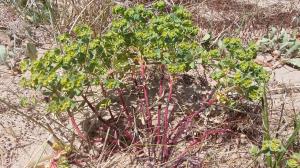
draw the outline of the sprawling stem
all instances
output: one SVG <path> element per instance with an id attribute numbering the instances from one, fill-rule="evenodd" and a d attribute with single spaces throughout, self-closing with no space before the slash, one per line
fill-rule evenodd
<path id="1" fill-rule="evenodd" d="M 68 111 L 68 115 L 71 123 L 74 129 L 77 134 L 82 140 L 86 140 L 86 136 L 84 134 L 79 128 L 78 124 L 77 124 L 73 115 L 70 111 Z"/>
<path id="2" fill-rule="evenodd" d="M 123 96 L 123 91 L 120 89 L 118 89 L 118 92 L 119 96 L 122 106 L 123 110 L 127 116 L 129 123 L 130 127 L 132 124 L 133 120 L 129 113 L 128 109 L 126 105 L 125 100 Z"/>
<path id="3" fill-rule="evenodd" d="M 168 100 L 167 100 L 165 109 L 164 114 L 164 125 L 163 142 L 163 157 L 165 160 L 168 156 L 168 151 L 167 147 L 168 139 L 168 133 L 169 117 L 169 105 L 171 101 L 172 96 L 173 84 L 173 78 L 174 77 L 170 76 L 169 81 L 169 89 Z"/>
<path id="4" fill-rule="evenodd" d="M 158 102 L 157 118 L 158 122 L 157 120 L 157 144 L 160 144 L 161 136 L 160 138 L 161 124 L 161 106 L 162 106 L 160 102 Z M 162 75 L 159 82 L 159 99 L 162 99 L 163 91 L 163 84 L 164 76 L 162 73 Z"/>
<path id="5" fill-rule="evenodd" d="M 170 132 L 175 133 L 174 135 L 172 134 L 169 135 L 169 138 L 173 137 L 172 138 L 169 143 L 169 144 L 173 145 L 178 143 L 178 140 L 180 137 L 184 132 L 186 130 L 189 128 L 193 120 L 193 118 L 200 114 L 202 112 L 209 107 L 214 104 L 214 100 L 212 98 L 215 92 L 215 88 L 210 94 L 207 99 L 204 100 L 199 110 L 197 111 L 192 112 L 191 114 L 185 117 L 180 121 L 179 122 L 177 126 Z M 167 154 L 171 153 L 172 148 L 167 148 L 166 154 L 167 152 Z"/>
<path id="6" fill-rule="evenodd" d="M 161 136 L 160 138 L 161 134 L 161 109 L 162 105 L 160 101 L 162 98 L 163 100 L 163 89 L 164 73 L 164 67 L 162 64 L 161 69 L 161 75 L 159 83 L 159 90 L 158 97 L 159 95 L 157 114 L 157 129 L 156 127 L 157 131 L 156 135 L 157 140 L 157 144 L 160 144 L 161 142 Z"/>
<path id="7" fill-rule="evenodd" d="M 181 152 L 181 154 L 176 157 L 176 162 L 174 163 L 176 163 L 174 167 L 178 167 L 185 155 L 191 150 L 197 146 L 205 140 L 211 135 L 214 135 L 223 134 L 227 132 L 230 132 L 230 130 L 224 129 L 216 129 L 214 130 L 208 130 L 204 131 L 200 137 L 195 139 L 194 141 L 189 144 L 183 152 Z"/>
<path id="8" fill-rule="evenodd" d="M 101 90 L 104 97 L 107 98 L 107 93 L 104 87 L 103 86 L 102 82 L 101 84 L 100 87 L 101 85 Z M 107 109 L 108 110 L 111 117 L 113 120 L 115 118 L 113 114 L 112 113 L 110 106 L 108 106 Z"/>
<path id="9" fill-rule="evenodd" d="M 82 95 L 82 96 L 84 100 L 87 104 L 88 106 L 97 117 L 99 121 L 100 121 L 108 126 L 110 126 L 109 123 L 106 122 L 101 116 L 97 110 L 87 98 L 86 96 Z"/>

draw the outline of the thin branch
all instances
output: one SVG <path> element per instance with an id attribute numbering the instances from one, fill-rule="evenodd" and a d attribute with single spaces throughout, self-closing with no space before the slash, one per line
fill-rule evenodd
<path id="1" fill-rule="evenodd" d="M 86 96 L 82 95 L 82 96 L 84 100 L 87 104 L 88 106 L 97 117 L 99 120 L 100 121 L 102 122 L 108 126 L 110 126 L 101 116 L 97 110 L 87 98 Z"/>

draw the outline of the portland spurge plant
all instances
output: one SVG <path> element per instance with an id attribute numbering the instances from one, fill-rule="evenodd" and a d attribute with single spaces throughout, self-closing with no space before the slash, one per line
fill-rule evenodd
<path id="1" fill-rule="evenodd" d="M 185 117 L 176 124 L 171 120 L 170 116 L 174 115 L 175 108 L 173 87 L 179 74 L 194 68 L 196 60 L 200 57 L 202 49 L 195 39 L 199 29 L 191 22 L 191 15 L 181 6 L 168 7 L 162 2 L 158 2 L 147 8 L 142 5 L 126 8 L 122 6 L 116 6 L 113 10 L 115 15 L 111 25 L 107 31 L 99 38 L 88 26 L 78 26 L 73 33 L 61 35 L 57 40 L 61 43 L 58 47 L 47 52 L 44 56 L 37 60 L 23 62 L 22 67 L 23 71 L 29 70 L 30 76 L 22 80 L 23 85 L 40 91 L 49 98 L 48 111 L 57 114 L 67 114 L 76 133 L 82 142 L 92 142 L 102 134 L 98 131 L 107 132 L 108 138 L 100 137 L 105 140 L 115 149 L 121 149 L 130 146 L 143 153 L 143 147 L 147 147 L 147 154 L 162 162 L 166 162 L 170 157 L 172 147 L 178 143 L 193 121 L 194 117 L 208 107 L 206 101 L 201 104 L 202 108 L 193 110 L 191 115 Z M 83 116 L 79 113 L 88 113 L 97 124 L 91 128 L 97 133 L 91 136 L 78 125 L 79 121 L 74 119 L 74 115 Z M 159 81 L 149 75 L 155 70 L 159 76 Z"/>

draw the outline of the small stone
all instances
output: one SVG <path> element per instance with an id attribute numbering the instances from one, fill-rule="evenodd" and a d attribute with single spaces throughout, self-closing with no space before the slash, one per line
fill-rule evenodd
<path id="1" fill-rule="evenodd" d="M 268 63 L 273 61 L 274 58 L 270 55 L 269 54 L 265 56 L 264 61 L 264 62 L 268 62 Z"/>
<path id="2" fill-rule="evenodd" d="M 246 144 L 247 142 L 246 135 L 245 134 L 241 134 L 240 137 L 240 143 L 242 144 Z"/>
<path id="3" fill-rule="evenodd" d="M 272 62 L 273 58 L 270 54 L 266 54 L 268 55 L 258 55 L 255 60 L 256 63 L 265 67 L 270 67 L 272 66 L 270 62 Z"/>
<path id="4" fill-rule="evenodd" d="M 281 51 L 277 50 L 275 50 L 272 52 L 272 56 L 277 60 L 279 59 L 281 55 Z"/>

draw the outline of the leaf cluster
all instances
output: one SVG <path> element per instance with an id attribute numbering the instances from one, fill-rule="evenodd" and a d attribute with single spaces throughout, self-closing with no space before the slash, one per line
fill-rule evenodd
<path id="1" fill-rule="evenodd" d="M 183 7 L 175 6 L 170 12 L 166 12 L 166 6 L 161 1 L 153 4 L 151 8 L 146 8 L 142 5 L 138 5 L 131 8 L 126 8 L 122 6 L 116 6 L 113 10 L 115 17 L 110 28 L 106 32 L 103 36 L 99 37 L 95 36 L 90 27 L 84 25 L 76 27 L 73 34 L 64 34 L 58 37 L 60 46 L 48 52 L 41 58 L 37 60 L 29 60 L 22 62 L 21 69 L 24 71 L 29 70 L 31 74 L 29 78 L 23 78 L 22 83 L 25 86 L 40 90 L 46 95 L 50 97 L 49 110 L 55 112 L 65 111 L 71 109 L 75 109 L 80 106 L 81 100 L 75 99 L 79 96 L 84 96 L 90 88 L 97 87 L 103 85 L 108 89 L 115 89 L 123 87 L 126 83 L 125 80 L 128 76 L 128 73 L 132 73 L 142 66 L 153 65 L 164 65 L 170 74 L 182 73 L 194 67 L 196 58 L 200 56 L 200 48 L 196 40 L 196 36 L 198 32 L 198 28 L 193 25 L 189 14 Z"/>
<path id="2" fill-rule="evenodd" d="M 88 88 L 95 85 L 98 85 L 107 71 L 108 69 L 101 64 L 101 47 L 98 39 L 92 39 L 92 32 L 89 27 L 82 26 L 75 29 L 76 37 L 72 38 L 68 35 L 61 35 L 58 39 L 61 43 L 60 47 L 47 52 L 44 56 L 37 60 L 32 61 L 28 60 L 22 62 L 21 67 L 23 71 L 29 70 L 31 75 L 29 78 L 23 78 L 22 85 L 43 91 L 45 95 L 51 97 L 51 101 L 49 105 L 49 111 L 65 111 L 75 107 L 75 96 L 80 96 Z"/>
<path id="3" fill-rule="evenodd" d="M 204 52 L 202 57 L 204 62 L 210 64 L 213 68 L 212 78 L 217 81 L 218 93 L 218 99 L 225 103 L 235 103 L 230 100 L 235 96 L 252 101 L 256 101 L 261 99 L 263 91 L 263 85 L 267 82 L 269 78 L 269 74 L 259 65 L 254 62 L 257 52 L 256 45 L 252 43 L 245 47 L 242 44 L 241 40 L 237 38 L 226 38 L 219 42 L 217 50 L 216 48 L 207 52 Z"/>
<path id="4" fill-rule="evenodd" d="M 297 153 L 291 152 L 291 157 L 288 158 L 284 156 L 287 155 L 290 151 L 290 147 L 297 141 L 298 135 L 300 128 L 300 120 L 296 118 L 295 124 L 294 122 L 295 126 L 293 132 L 289 135 L 286 142 L 278 139 L 276 138 L 272 138 L 269 136 L 270 132 L 266 128 L 266 135 L 264 135 L 264 141 L 263 141 L 261 149 L 255 146 L 250 150 L 251 154 L 257 157 L 262 155 L 263 157 L 264 155 L 264 160 L 267 167 L 275 168 L 280 167 L 284 165 L 287 167 L 299 167 L 300 164 L 299 153 Z M 268 127 L 269 127 L 269 123 L 268 121 L 262 124 Z M 262 116 L 265 117 L 267 116 Z"/>
<path id="5" fill-rule="evenodd" d="M 116 6 L 113 11 L 119 16 L 112 22 L 112 27 L 105 36 L 106 38 L 105 42 L 106 48 L 111 48 L 110 53 L 114 53 L 113 65 L 115 65 L 115 69 L 120 69 L 128 66 L 128 59 L 132 59 L 132 62 L 141 61 L 146 61 L 147 64 L 156 63 L 166 65 L 169 72 L 172 73 L 177 73 L 184 72 L 194 67 L 194 63 L 197 56 L 199 56 L 199 46 L 195 38 L 198 32 L 198 28 L 193 25 L 189 14 L 182 6 L 176 6 L 172 8 L 170 13 L 165 13 L 165 6 L 161 1 L 153 4 L 152 9 L 147 9 L 142 5 L 138 5 L 132 8 L 127 9 L 121 6 Z"/>
<path id="6" fill-rule="evenodd" d="M 288 158 L 287 165 L 288 167 L 291 168 L 299 168 L 300 166 L 300 153 L 294 153 L 290 158 L 289 160 Z"/>

